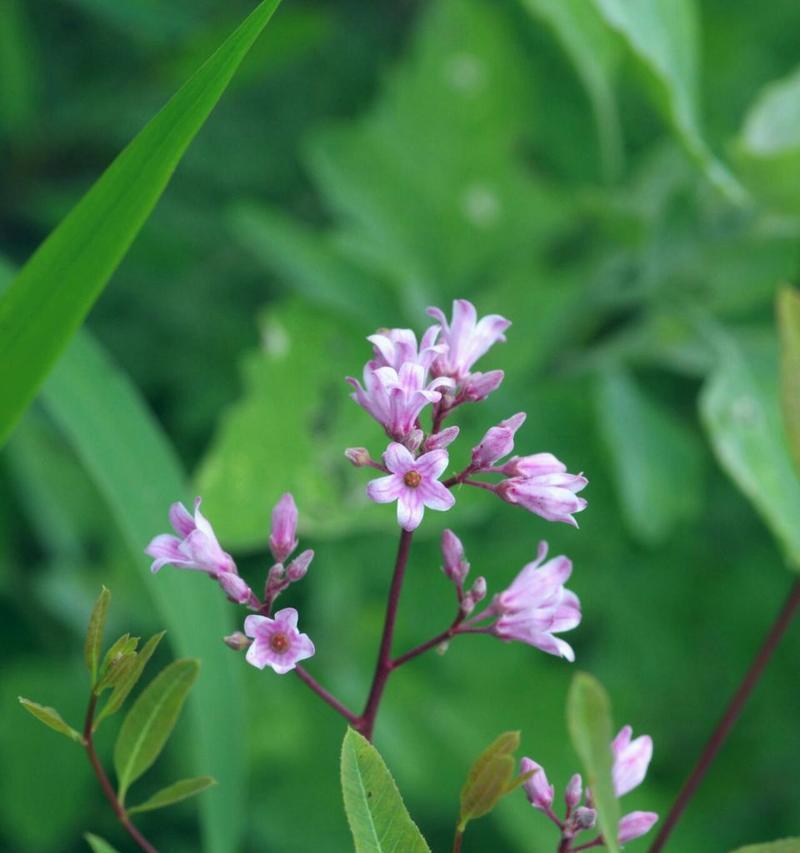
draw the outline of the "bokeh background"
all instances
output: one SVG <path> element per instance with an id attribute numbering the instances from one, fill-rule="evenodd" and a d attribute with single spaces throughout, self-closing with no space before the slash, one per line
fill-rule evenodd
<path id="1" fill-rule="evenodd" d="M 269 509 L 282 491 L 292 489 L 300 505 L 303 542 L 318 552 L 308 578 L 289 594 L 319 652 L 308 669 L 355 707 L 362 703 L 373 665 L 396 538 L 392 508 L 366 505 L 363 472 L 350 469 L 341 451 L 358 444 L 380 453 L 386 439 L 349 398 L 343 376 L 358 375 L 370 352 L 364 336 L 383 325 L 425 327 L 424 307 L 464 296 L 515 324 L 480 367 L 506 369 L 506 383 L 486 404 L 463 413 L 464 437 L 451 454 L 457 465 L 488 426 L 521 409 L 530 415 L 517 440 L 522 452 L 552 451 L 591 480 L 579 531 L 550 524 L 466 489 L 446 519 L 429 513 L 415 545 L 400 614 L 398 650 L 438 632 L 452 618 L 452 591 L 439 571 L 438 536 L 445 522 L 461 535 L 473 567 L 497 591 L 531 558 L 541 537 L 572 558 L 585 621 L 571 636 L 579 663 L 605 682 L 617 721 L 654 736 L 655 756 L 647 782 L 624 803 L 664 814 L 790 585 L 786 552 L 798 552 L 793 475 L 777 457 L 763 460 L 769 489 L 751 488 L 755 509 L 717 460 L 743 430 L 765 431 L 779 444 L 773 304 L 777 285 L 798 278 L 800 155 L 799 5 L 791 0 L 760 5 L 712 0 L 595 4 L 536 0 L 446 0 L 383 2 L 286 0 L 187 155 L 158 208 L 88 320 L 88 332 L 140 394 L 184 467 L 194 492 L 254 586 L 265 570 Z M 146 561 L 120 535 L 120 509 L 47 400 L 34 406 L 0 457 L 0 849 L 36 853 L 84 850 L 81 833 L 92 829 L 129 850 L 78 750 L 21 713 L 18 693 L 54 705 L 77 724 L 83 709 L 82 631 L 101 582 L 114 590 L 112 630 L 146 634 L 164 626 Z M 127 142 L 253 5 L 243 0 L 3 0 L 0 7 L 0 252 L 6 281 Z M 502 730 L 522 729 L 524 746 L 560 788 L 578 767 L 562 714 L 572 666 L 532 649 L 469 636 L 404 668 L 390 683 L 376 740 L 434 851 L 448 849 L 462 779 L 475 754 Z M 246 790 L 227 824 L 228 850 L 290 852 L 351 849 L 337 780 L 342 723 L 294 678 L 255 671 L 220 644 L 217 653 L 242 684 L 245 717 L 219 729 L 220 750 L 238 748 L 245 760 Z M 675 852 L 710 853 L 799 832 L 797 783 L 800 631 L 792 631 L 671 842 Z M 465 850 L 552 851 L 551 827 L 518 795 L 469 830 Z M 197 801 L 142 817 L 141 826 L 162 850 L 227 849 L 200 837 Z M 143 795 L 187 771 L 192 729 L 184 726 L 141 788 Z M 104 421 L 126 420 L 109 387 Z M 122 462 L 132 450 L 122 431 L 109 457 Z M 158 466 L 132 487 L 147 492 Z M 100 738 L 107 756 L 115 723 Z"/>

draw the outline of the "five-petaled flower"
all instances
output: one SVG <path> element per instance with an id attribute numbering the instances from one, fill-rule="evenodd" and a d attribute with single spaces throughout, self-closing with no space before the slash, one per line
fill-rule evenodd
<path id="1" fill-rule="evenodd" d="M 249 615 L 244 622 L 245 635 L 254 639 L 246 654 L 247 662 L 260 669 L 270 666 L 277 674 L 284 674 L 294 669 L 297 663 L 314 655 L 316 647 L 307 635 L 297 630 L 298 614 L 294 608 L 284 608 L 276 613 L 274 618 L 257 615 Z"/>
<path id="2" fill-rule="evenodd" d="M 367 492 L 370 498 L 379 503 L 397 502 L 397 516 L 399 525 L 408 532 L 416 529 L 422 521 L 425 507 L 441 511 L 450 509 L 455 502 L 452 494 L 438 479 L 447 467 L 449 458 L 446 449 L 433 450 L 414 458 L 407 448 L 398 443 L 391 443 L 383 455 L 384 462 L 390 474 L 372 481 L 367 485 Z"/>

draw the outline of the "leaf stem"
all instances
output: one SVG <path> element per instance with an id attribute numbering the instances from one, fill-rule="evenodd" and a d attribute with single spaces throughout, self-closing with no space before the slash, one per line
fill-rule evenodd
<path id="1" fill-rule="evenodd" d="M 452 853 L 460 853 L 461 850 L 464 832 L 460 827 L 456 827 L 454 839 L 453 844 Z"/>
<path id="2" fill-rule="evenodd" d="M 791 623 L 800 605 L 800 581 L 795 581 L 784 604 L 778 614 L 753 662 L 708 741 L 701 755 L 686 781 L 650 849 L 648 853 L 659 853 L 662 849 L 728 736 L 773 654 Z"/>
<path id="3" fill-rule="evenodd" d="M 298 665 L 295 667 L 295 671 L 301 680 L 307 685 L 324 701 L 340 714 L 352 725 L 356 725 L 359 719 L 357 715 L 352 712 L 348 709 L 328 691 L 324 688 L 302 667 Z"/>
<path id="4" fill-rule="evenodd" d="M 108 777 L 96 753 L 93 740 L 93 726 L 98 696 L 92 691 L 86 715 L 83 732 L 84 744 L 89 761 L 105 795 L 112 807 L 115 814 L 130 836 L 140 849 L 146 853 L 158 853 L 155 847 L 150 844 L 130 820 L 124 806 L 120 802 Z"/>

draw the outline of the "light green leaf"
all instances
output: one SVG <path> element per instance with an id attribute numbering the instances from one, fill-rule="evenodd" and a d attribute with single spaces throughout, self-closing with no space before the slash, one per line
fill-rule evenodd
<path id="1" fill-rule="evenodd" d="M 264 0 L 114 161 L 109 168 L 27 262 L 0 301 L 0 424 L 0 444 L 4 441 L 108 281 L 160 197 L 183 154 L 221 96 L 242 59 L 275 10 L 279 0 Z"/>
<path id="2" fill-rule="evenodd" d="M 800 214 L 800 67 L 786 77 L 769 84 L 761 91 L 748 112 L 741 132 L 734 146 L 734 156 L 744 179 L 754 192 L 768 203 L 794 214 Z"/>
<path id="3" fill-rule="evenodd" d="M 160 790 L 140 805 L 127 809 L 129 814 L 154 810 L 168 806 L 198 794 L 216 784 L 215 780 L 208 776 L 182 780 Z"/>
<path id="4" fill-rule="evenodd" d="M 617 178 L 621 172 L 623 153 L 620 123 L 613 85 L 620 54 L 618 39 L 610 32 L 597 8 L 586 0 L 522 0 L 524 6 L 533 14 L 538 16 L 551 27 L 573 65 L 590 99 L 597 127 L 605 176 L 608 181 Z"/>
<path id="5" fill-rule="evenodd" d="M 124 654 L 118 655 L 111 660 L 96 684 L 94 691 L 98 696 L 107 689 L 118 686 L 120 682 L 125 681 L 136 666 L 136 662 L 138 655 L 136 651 L 131 651 Z"/>
<path id="6" fill-rule="evenodd" d="M 612 779 L 613 762 L 611 744 L 613 737 L 613 726 L 609 699 L 602 685 L 591 675 L 579 671 L 573 678 L 567 700 L 567 722 L 572 743 L 582 762 L 598 813 L 598 826 L 606 842 L 606 846 L 610 853 L 616 853 L 619 849 L 617 841 L 617 828 L 620 816 L 619 804 L 615 795 Z"/>
<path id="7" fill-rule="evenodd" d="M 687 150 L 702 168 L 709 179 L 732 201 L 742 203 L 746 197 L 740 185 L 723 164 L 711 153 L 700 132 L 698 113 L 698 77 L 699 25 L 694 0 L 592 0 L 611 27 L 619 33 L 653 79 L 658 97 L 658 105 L 673 125 Z"/>
<path id="8" fill-rule="evenodd" d="M 104 585 L 94 606 L 90 617 L 85 644 L 84 655 L 87 667 L 91 675 L 91 682 L 93 687 L 97 678 L 97 671 L 107 613 L 111 597 L 110 592 Z"/>
<path id="9" fill-rule="evenodd" d="M 108 503 L 127 548 L 140 567 L 139 576 L 169 630 L 171 643 L 178 655 L 202 658 L 205 676 L 196 687 L 188 704 L 193 736 L 192 769 L 196 774 L 207 772 L 219 781 L 219 788 L 200 802 L 206 847 L 212 853 L 231 853 L 239 848 L 244 792 L 243 742 L 239 735 L 243 722 L 241 669 L 230 665 L 229 651 L 219 639 L 232 630 L 231 611 L 216 585 L 193 583 L 182 573 L 161 572 L 155 579 L 149 571 L 142 551 L 151 538 L 166 527 L 169 503 L 186 497 L 186 482 L 175 454 L 133 385 L 97 344 L 87 334 L 79 333 L 44 385 L 44 405 L 70 441 L 89 474 Z"/>
<path id="10" fill-rule="evenodd" d="M 800 838 L 788 838 L 780 840 L 745 846 L 732 851 L 732 853 L 800 853 Z"/>
<path id="11" fill-rule="evenodd" d="M 792 288 L 786 287 L 779 292 L 777 304 L 781 346 L 781 399 L 783 415 L 790 450 L 794 459 L 797 471 L 800 472 L 800 292 Z"/>
<path id="12" fill-rule="evenodd" d="M 620 368 L 613 368 L 604 371 L 598 378 L 596 408 L 599 425 L 609 451 L 618 497 L 627 524 L 632 534 L 644 543 L 653 546 L 665 541 L 678 523 L 695 516 L 702 508 L 702 473 L 703 447 L 687 427 L 640 387 L 630 375 Z"/>
<path id="13" fill-rule="evenodd" d="M 502 733 L 478 758 L 472 766 L 461 792 L 460 803 L 459 829 L 463 831 L 469 821 L 482 816 L 492 811 L 500 799 L 515 787 L 513 781 L 516 762 L 514 754 L 520 743 L 520 734 L 516 731 Z"/>
<path id="14" fill-rule="evenodd" d="M 100 837 L 90 833 L 86 833 L 84 837 L 93 852 L 94 853 L 118 853 L 118 851 Z"/>
<path id="15" fill-rule="evenodd" d="M 83 739 L 80 733 L 67 724 L 60 715 L 54 708 L 42 705 L 22 697 L 18 697 L 20 703 L 24 709 L 47 726 L 56 731 L 66 736 L 79 744 L 83 744 Z"/>
<path id="16" fill-rule="evenodd" d="M 791 457 L 781 416 L 779 396 L 779 365 L 777 349 L 771 336 L 764 340 L 740 341 L 728 336 L 722 341 L 719 364 L 703 387 L 700 398 L 701 416 L 721 465 L 754 505 L 783 547 L 793 569 L 800 570 L 800 484 Z"/>
<path id="17" fill-rule="evenodd" d="M 344 738 L 341 756 L 341 776 L 345 810 L 354 841 L 356 853 L 388 853 L 400 850 L 404 853 L 429 853 L 430 849 L 406 809 L 392 776 L 376 749 L 364 738 L 352 729 L 348 729 Z"/>
<path id="18" fill-rule="evenodd" d="M 165 667 L 138 697 L 123 721 L 114 749 L 114 763 L 118 781 L 118 793 L 120 801 L 124 801 L 128 787 L 152 765 L 162 750 L 176 723 L 184 702 L 199 672 L 199 661 L 184 659 L 173 662 Z"/>

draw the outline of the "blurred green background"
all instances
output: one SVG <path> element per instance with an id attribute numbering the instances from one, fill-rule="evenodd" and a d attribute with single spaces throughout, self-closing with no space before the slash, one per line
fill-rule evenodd
<path id="1" fill-rule="evenodd" d="M 474 570 L 497 592 L 533 555 L 540 537 L 572 558 L 585 621 L 571 636 L 579 663 L 599 677 L 611 693 L 616 719 L 654 737 L 655 756 L 647 782 L 622 805 L 665 813 L 788 589 L 800 552 L 800 489 L 790 467 L 778 415 L 773 301 L 778 283 L 798 280 L 800 220 L 800 6 L 793 0 L 774 0 L 767 6 L 710 0 L 432 0 L 428 3 L 286 0 L 187 155 L 165 196 L 88 321 L 88 330 L 141 395 L 170 440 L 225 545 L 254 586 L 265 572 L 269 511 L 279 494 L 290 488 L 300 505 L 303 543 L 318 552 L 308 577 L 290 596 L 319 652 L 308 668 L 350 705 L 361 706 L 371 674 L 395 544 L 393 510 L 364 501 L 365 472 L 350 469 L 341 451 L 356 444 L 380 453 L 386 438 L 349 399 L 344 375 L 358 375 L 370 349 L 364 337 L 380 325 L 425 327 L 424 307 L 463 296 L 514 321 L 507 338 L 480 365 L 506 369 L 506 383 L 485 405 L 465 411 L 452 458 L 457 467 L 486 428 L 520 409 L 530 415 L 516 442 L 521 452 L 551 451 L 591 479 L 580 531 L 553 525 L 466 490 L 446 518 L 430 512 L 416 542 L 399 620 L 397 650 L 416 644 L 450 623 L 453 592 L 440 574 L 437 535 L 446 523 L 461 535 Z M 144 634 L 163 627 L 146 561 L 119 533 L 125 505 L 110 506 L 90 430 L 79 454 L 53 389 L 31 409 L 0 457 L 0 768 L 0 849 L 41 853 L 84 850 L 79 834 L 92 829 L 128 849 L 79 751 L 21 714 L 18 693 L 57 706 L 76 725 L 83 711 L 82 634 L 100 583 L 113 589 L 112 630 Z M 126 143 L 253 6 L 240 0 L 0 0 L 0 278 L 8 279 Z M 572 667 L 529 648 L 469 636 L 403 669 L 390 683 L 375 739 L 434 851 L 448 849 L 462 777 L 478 752 L 502 730 L 521 728 L 524 752 L 542 763 L 559 789 L 578 767 L 562 715 Z M 342 723 L 296 679 L 253 670 L 220 643 L 218 654 L 244 685 L 246 725 L 219 731 L 220 751 L 237 741 L 246 759 L 246 795 L 209 849 L 294 852 L 351 849 L 337 780 Z M 670 850 L 708 853 L 798 832 L 797 787 L 800 631 L 786 640 L 675 835 Z M 469 830 L 464 850 L 551 851 L 550 825 L 518 795 Z M 197 801 L 140 818 L 158 848 L 179 853 L 201 847 Z M 185 728 L 141 787 L 145 794 L 185 772 L 192 730 Z M 100 422 L 131 421 L 117 403 L 118 388 L 94 386 Z M 125 484 L 133 503 L 160 476 L 157 468 Z M 120 432 L 106 459 L 139 458 Z M 201 581 L 185 574 L 171 590 Z"/>

